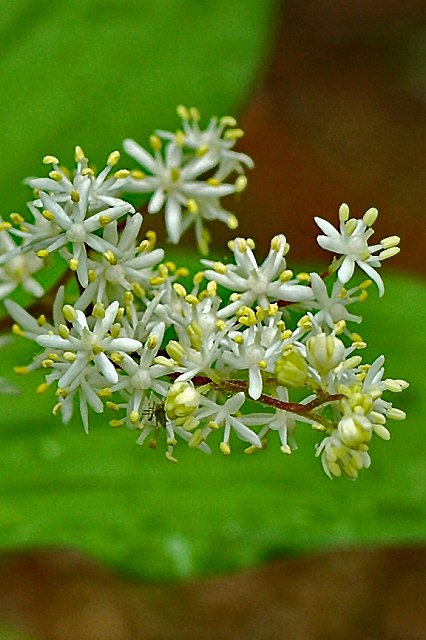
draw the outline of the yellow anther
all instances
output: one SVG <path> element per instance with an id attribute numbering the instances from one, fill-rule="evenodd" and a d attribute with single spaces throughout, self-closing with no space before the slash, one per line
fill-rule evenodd
<path id="1" fill-rule="evenodd" d="M 49 177 L 55 181 L 59 182 L 63 179 L 63 175 L 59 172 L 55 170 L 49 172 Z"/>
<path id="2" fill-rule="evenodd" d="M 349 218 L 349 208 L 347 204 L 346 203 L 342 203 L 339 208 L 339 220 L 342 222 L 346 222 Z"/>
<path id="3" fill-rule="evenodd" d="M 94 177 L 95 175 L 95 173 L 93 169 L 89 167 L 85 167 L 81 172 L 81 175 L 86 177 L 87 176 Z"/>
<path id="4" fill-rule="evenodd" d="M 112 167 L 116 165 L 120 159 L 120 153 L 118 150 L 114 150 L 116 151 L 111 152 L 107 160 L 107 165 Z"/>
<path id="5" fill-rule="evenodd" d="M 121 409 L 120 408 L 115 402 L 110 401 L 106 401 L 105 405 L 107 409 L 112 411 L 117 412 Z"/>
<path id="6" fill-rule="evenodd" d="M 221 185 L 221 181 L 216 178 L 212 177 L 207 180 L 207 182 L 212 186 L 219 186 Z"/>
<path id="7" fill-rule="evenodd" d="M 246 239 L 247 245 L 252 251 L 255 247 L 255 243 L 253 239 L 252 238 L 248 238 Z"/>
<path id="8" fill-rule="evenodd" d="M 386 259 L 392 257 L 400 252 L 400 247 L 395 246 L 387 249 L 386 249 L 379 254 L 379 258 L 382 259 Z"/>
<path id="9" fill-rule="evenodd" d="M 48 368 L 52 367 L 54 363 L 50 358 L 47 358 L 42 361 L 42 367 L 44 368 Z"/>
<path id="10" fill-rule="evenodd" d="M 150 278 L 149 283 L 154 286 L 158 286 L 164 284 L 165 280 L 163 277 L 159 276 L 154 276 Z"/>
<path id="11" fill-rule="evenodd" d="M 209 150 L 209 145 L 205 144 L 203 144 L 199 146 L 196 151 L 195 154 L 197 157 L 201 157 L 205 155 Z"/>
<path id="12" fill-rule="evenodd" d="M 17 324 L 13 324 L 12 327 L 12 333 L 15 335 L 22 337 L 24 337 L 24 332 L 21 327 Z"/>
<path id="13" fill-rule="evenodd" d="M 289 329 L 284 329 L 286 330 L 283 330 L 280 336 L 281 340 L 283 340 L 283 341 L 288 339 L 292 336 L 293 332 Z"/>
<path id="14" fill-rule="evenodd" d="M 169 275 L 169 272 L 167 266 L 163 263 L 162 263 L 158 265 L 158 271 L 159 275 L 165 279 L 167 279 Z"/>
<path id="15" fill-rule="evenodd" d="M 11 213 L 9 217 L 13 224 L 17 225 L 21 225 L 24 221 L 24 218 L 18 213 Z M 11 228 L 9 227 L 12 226 L 7 223 L 3 223 L 7 225 L 6 229 L 7 228 Z"/>
<path id="16" fill-rule="evenodd" d="M 186 204 L 188 210 L 191 214 L 195 215 L 199 213 L 199 207 L 195 199 L 188 199 L 187 203 Z"/>
<path id="17" fill-rule="evenodd" d="M 207 425 L 208 428 L 213 431 L 218 430 L 219 430 L 220 427 L 218 423 L 214 421 L 209 421 Z"/>
<path id="18" fill-rule="evenodd" d="M 146 176 L 146 175 L 143 171 L 138 169 L 135 169 L 130 171 L 130 175 L 133 179 L 137 180 L 141 180 L 145 178 Z"/>
<path id="19" fill-rule="evenodd" d="M 189 295 L 185 296 L 185 299 L 189 304 L 194 305 L 198 304 L 199 302 L 199 298 L 196 296 L 192 294 L 187 294 Z"/>
<path id="20" fill-rule="evenodd" d="M 178 267 L 180 268 L 176 269 L 175 276 L 179 278 L 180 277 L 187 277 L 189 274 L 189 269 L 186 267 Z"/>
<path id="21" fill-rule="evenodd" d="M 78 259 L 72 258 L 69 262 L 68 264 L 70 269 L 73 271 L 77 271 L 79 264 L 79 263 Z"/>
<path id="22" fill-rule="evenodd" d="M 149 139 L 150 144 L 153 150 L 157 152 L 160 152 L 162 148 L 162 142 L 160 138 L 156 135 L 151 135 Z"/>
<path id="23" fill-rule="evenodd" d="M 374 207 L 367 210 L 362 219 L 363 223 L 367 226 L 372 226 L 375 222 L 377 218 L 378 214 L 378 210 Z"/>
<path id="24" fill-rule="evenodd" d="M 58 164 L 59 162 L 58 158 L 52 155 L 45 155 L 42 160 L 43 164 Z"/>
<path id="25" fill-rule="evenodd" d="M 88 279 L 90 283 L 94 282 L 97 278 L 97 276 L 96 272 L 92 269 L 91 269 L 89 270 L 88 271 Z"/>
<path id="26" fill-rule="evenodd" d="M 69 322 L 73 322 L 76 320 L 77 316 L 76 309 L 75 311 L 74 307 L 68 304 L 66 304 L 62 307 L 62 311 L 65 319 Z"/>
<path id="27" fill-rule="evenodd" d="M 237 228 L 239 223 L 237 218 L 234 214 L 230 214 L 227 219 L 226 223 L 229 229 L 233 230 Z"/>
<path id="28" fill-rule="evenodd" d="M 55 218 L 54 214 L 50 211 L 46 209 L 41 212 L 43 217 L 50 222 L 54 220 Z"/>
<path id="29" fill-rule="evenodd" d="M 236 119 L 234 117 L 230 116 L 223 116 L 220 120 L 220 124 L 224 127 L 236 127 L 237 123 Z"/>
<path id="30" fill-rule="evenodd" d="M 114 364 L 121 365 L 123 361 L 123 355 L 118 352 L 112 352 L 110 357 L 112 361 Z"/>
<path id="31" fill-rule="evenodd" d="M 352 235 L 352 234 L 355 230 L 357 226 L 357 220 L 353 218 L 346 221 L 344 227 L 345 231 L 348 235 Z"/>
<path id="32" fill-rule="evenodd" d="M 149 349 L 155 349 L 158 343 L 158 336 L 156 335 L 151 335 L 148 340 L 146 344 Z"/>
<path id="33" fill-rule="evenodd" d="M 130 173 L 130 171 L 126 169 L 120 169 L 114 173 L 114 178 L 119 179 L 125 179 L 129 177 Z"/>
<path id="34" fill-rule="evenodd" d="M 104 398 L 106 397 L 110 397 L 112 396 L 112 392 L 110 388 L 106 387 L 105 388 L 99 389 L 97 392 L 98 397 Z"/>
<path id="35" fill-rule="evenodd" d="M 234 184 L 236 192 L 236 193 L 240 193 L 244 191 L 247 187 L 248 181 L 247 177 L 245 175 L 241 175 L 239 176 L 238 176 Z"/>
<path id="36" fill-rule="evenodd" d="M 146 237 L 150 243 L 150 244 L 155 245 L 157 237 L 155 231 L 151 230 L 148 230 L 145 235 L 146 235 Z"/>
<path id="37" fill-rule="evenodd" d="M 115 339 L 119 337 L 120 336 L 122 327 L 121 327 L 120 323 L 114 323 L 111 328 L 110 333 L 112 338 Z"/>
<path id="38" fill-rule="evenodd" d="M 132 292 L 128 291 L 125 291 L 123 295 L 124 302 L 126 305 L 126 306 L 134 301 L 134 296 Z"/>
<path id="39" fill-rule="evenodd" d="M 293 278 L 293 273 L 291 270 L 287 269 L 280 274 L 279 278 L 282 283 L 285 283 L 289 281 Z"/>
<path id="40" fill-rule="evenodd" d="M 281 249 L 283 238 L 285 236 L 276 235 L 271 239 L 270 246 L 271 250 L 277 252 Z"/>
<path id="41" fill-rule="evenodd" d="M 346 328 L 346 324 L 345 320 L 342 319 L 334 324 L 336 336 L 342 333 Z"/>
<path id="42" fill-rule="evenodd" d="M 280 450 L 283 454 L 290 455 L 292 453 L 291 449 L 289 445 L 282 445 L 280 448 Z"/>
<path id="43" fill-rule="evenodd" d="M 400 242 L 400 237 L 395 235 L 394 236 L 390 236 L 385 238 L 381 240 L 381 244 L 384 249 L 388 249 L 397 246 Z"/>
<path id="44" fill-rule="evenodd" d="M 263 308 L 259 307 L 257 307 L 256 310 L 256 316 L 257 320 L 261 322 L 264 320 L 265 316 L 265 311 Z"/>
<path id="45" fill-rule="evenodd" d="M 224 139 L 229 140 L 236 140 L 244 136 L 244 132 L 242 129 L 238 128 L 233 128 L 225 131 L 224 135 Z"/>
<path id="46" fill-rule="evenodd" d="M 209 296 L 215 296 L 217 293 L 217 283 L 214 281 L 210 281 L 207 286 L 207 292 Z"/>
<path id="47" fill-rule="evenodd" d="M 12 224 L 9 222 L 5 221 L 0 223 L 0 231 L 13 228 L 12 227 Z"/>
<path id="48" fill-rule="evenodd" d="M 233 337 L 233 341 L 237 344 L 243 344 L 244 342 L 244 338 L 243 334 L 237 333 L 239 334 L 234 335 Z"/>
<path id="49" fill-rule="evenodd" d="M 58 335 L 65 340 L 68 339 L 70 332 L 69 328 L 64 324 L 60 323 L 58 327 Z"/>
<path id="50" fill-rule="evenodd" d="M 99 217 L 99 221 L 102 226 L 104 226 L 108 225 L 111 221 L 111 217 L 107 215 L 102 215 Z"/>
<path id="51" fill-rule="evenodd" d="M 113 419 L 109 421 L 109 425 L 114 428 L 119 428 L 123 426 L 125 421 L 123 420 L 125 419 Z"/>
<path id="52" fill-rule="evenodd" d="M 36 388 L 36 392 L 39 396 L 40 395 L 44 393 L 48 390 L 50 385 L 46 382 L 39 384 L 38 387 Z"/>
<path id="53" fill-rule="evenodd" d="M 226 322 L 220 319 L 216 320 L 216 328 L 220 331 L 225 331 L 226 329 Z"/>
<path id="54" fill-rule="evenodd" d="M 146 291 L 145 290 L 139 283 L 135 282 L 136 283 L 132 283 L 132 290 L 137 297 L 142 298 L 146 295 Z"/>
<path id="55" fill-rule="evenodd" d="M 197 429 L 193 434 L 191 438 L 188 443 L 189 447 L 193 448 L 196 447 L 202 443 L 204 439 L 203 436 L 203 432 L 201 429 Z"/>
<path id="56" fill-rule="evenodd" d="M 140 417 L 138 412 L 136 410 L 132 410 L 129 416 L 130 423 L 131 421 L 133 424 L 138 422 Z"/>
<path id="57" fill-rule="evenodd" d="M 301 282 L 305 282 L 309 283 L 311 282 L 311 278 L 310 274 L 305 272 L 301 272 L 296 275 L 296 279 Z"/>
<path id="58" fill-rule="evenodd" d="M 241 298 L 241 294 L 235 292 L 231 294 L 230 299 L 231 302 L 234 302 L 240 299 Z"/>
<path id="59" fill-rule="evenodd" d="M 228 241 L 227 245 L 230 250 L 233 251 L 234 251 L 234 248 L 235 244 L 234 240 L 230 240 L 232 241 Z"/>
<path id="60" fill-rule="evenodd" d="M 26 366 L 15 366 L 13 369 L 14 372 L 19 375 L 27 375 L 29 372 L 29 368 Z"/>
<path id="61" fill-rule="evenodd" d="M 170 357 L 178 363 L 185 357 L 186 353 L 182 345 L 174 340 L 168 342 L 166 347 L 166 351 Z"/>
<path id="62" fill-rule="evenodd" d="M 44 314 L 41 314 L 37 319 L 37 323 L 39 326 L 43 326 L 47 323 L 46 318 Z"/>
<path id="63" fill-rule="evenodd" d="M 213 268 L 217 273 L 224 274 L 228 271 L 228 266 L 224 264 L 221 262 L 216 262 L 213 264 Z"/>
<path id="64" fill-rule="evenodd" d="M 174 464 L 178 462 L 178 461 L 169 451 L 165 452 L 165 456 L 168 461 L 174 463 Z M 176 440 L 172 439 L 169 443 L 169 439 L 166 443 L 172 446 L 173 446 L 176 444 Z"/>
<path id="65" fill-rule="evenodd" d="M 259 368 L 262 369 L 266 369 L 268 365 L 266 360 L 261 359 L 258 363 Z"/>
<path id="66" fill-rule="evenodd" d="M 298 321 L 297 326 L 306 330 L 310 330 L 312 327 L 312 323 L 309 317 L 310 316 L 305 315 Z"/>
<path id="67" fill-rule="evenodd" d="M 119 308 L 116 315 L 116 320 L 119 321 L 123 318 L 125 311 L 124 307 L 119 307 Z"/>
<path id="68" fill-rule="evenodd" d="M 283 254 L 285 256 L 287 255 L 290 249 L 290 244 L 287 242 L 286 242 Z"/>
<path id="69" fill-rule="evenodd" d="M 167 261 L 164 263 L 167 268 L 169 272 L 173 273 L 176 269 L 176 265 L 174 262 L 170 261 Z"/>
<path id="70" fill-rule="evenodd" d="M 220 445 L 220 451 L 225 455 L 230 455 L 231 451 L 229 444 L 224 442 L 221 442 Z"/>
<path id="71" fill-rule="evenodd" d="M 75 149 L 75 160 L 77 163 L 82 161 L 87 159 L 86 158 L 83 150 L 80 146 L 76 146 Z"/>
<path id="72" fill-rule="evenodd" d="M 361 342 L 363 341 L 361 336 L 357 333 L 352 333 L 350 336 L 352 342 Z"/>
<path id="73" fill-rule="evenodd" d="M 58 362 L 59 360 L 59 356 L 55 353 L 49 353 L 48 356 L 48 358 L 54 362 Z"/>
<path id="74" fill-rule="evenodd" d="M 277 314 L 279 309 L 279 308 L 277 303 L 270 303 L 267 309 L 267 313 L 269 316 L 273 316 Z"/>
<path id="75" fill-rule="evenodd" d="M 365 289 L 363 290 L 362 290 L 358 297 L 359 302 L 363 302 L 367 299 L 368 295 L 368 293 Z"/>
<path id="76" fill-rule="evenodd" d="M 92 313 L 91 315 L 95 318 L 103 319 L 105 316 L 105 307 L 103 303 L 101 302 L 97 302 L 93 307 Z"/>
<path id="77" fill-rule="evenodd" d="M 174 282 L 176 283 L 173 284 L 173 288 L 175 292 L 178 296 L 183 298 L 183 297 L 187 296 L 187 292 L 185 288 L 182 284 Z"/>
<path id="78" fill-rule="evenodd" d="M 367 347 L 367 343 L 363 341 L 355 341 L 351 344 L 357 349 L 364 349 Z"/>
<path id="79" fill-rule="evenodd" d="M 193 278 L 193 284 L 195 285 L 199 285 L 204 279 L 205 275 L 203 271 L 200 271 L 195 274 Z"/>
<path id="80" fill-rule="evenodd" d="M 70 351 L 65 351 L 63 354 L 63 359 L 67 362 L 71 363 L 75 361 L 77 357 L 75 353 Z"/>
<path id="81" fill-rule="evenodd" d="M 80 201 L 80 195 L 77 191 L 73 190 L 70 195 L 71 201 L 74 203 L 79 203 Z"/>
<path id="82" fill-rule="evenodd" d="M 58 402 L 53 408 L 52 410 L 52 414 L 55 416 L 57 416 L 60 411 L 62 407 L 62 402 Z"/>
<path id="83" fill-rule="evenodd" d="M 175 142 L 179 147 L 183 147 L 183 144 L 184 146 L 186 136 L 182 130 L 177 130 L 175 134 Z"/>
<path id="84" fill-rule="evenodd" d="M 194 122 L 198 122 L 200 119 L 200 113 L 198 109 L 194 107 L 191 107 L 189 110 L 190 116 Z"/>
<path id="85" fill-rule="evenodd" d="M 190 114 L 188 110 L 185 106 L 181 105 L 178 105 L 176 109 L 177 115 L 183 120 L 189 120 L 190 118 Z"/>

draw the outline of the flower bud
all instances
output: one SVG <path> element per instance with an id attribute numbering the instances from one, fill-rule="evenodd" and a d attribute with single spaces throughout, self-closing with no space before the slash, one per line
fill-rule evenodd
<path id="1" fill-rule="evenodd" d="M 326 374 L 339 365 L 345 359 L 345 347 L 342 341 L 334 336 L 320 333 L 309 338 L 307 342 L 307 354 L 308 362 L 321 374 Z"/>
<path id="2" fill-rule="evenodd" d="M 169 389 L 165 403 L 165 410 L 170 420 L 174 421 L 177 425 L 185 427 L 185 423 L 195 412 L 198 409 L 200 397 L 199 393 L 190 382 L 175 382 Z"/>

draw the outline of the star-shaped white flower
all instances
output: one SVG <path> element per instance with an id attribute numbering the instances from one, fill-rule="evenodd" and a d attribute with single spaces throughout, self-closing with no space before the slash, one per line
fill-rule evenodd
<path id="1" fill-rule="evenodd" d="M 226 317 L 233 314 L 239 307 L 257 304 L 263 307 L 267 307 L 271 301 L 283 301 L 298 302 L 312 299 L 313 295 L 310 288 L 299 284 L 297 280 L 293 280 L 291 271 L 286 270 L 286 262 L 284 255 L 288 249 L 285 236 L 281 234 L 272 239 L 268 255 L 262 264 L 258 265 L 253 252 L 254 244 L 251 239 L 236 238 L 230 245 L 234 253 L 235 265 L 229 264 L 215 263 L 211 261 L 203 260 L 203 264 L 212 268 L 205 270 L 205 276 L 237 294 L 237 299 L 219 311 L 220 317 Z"/>
<path id="2" fill-rule="evenodd" d="M 383 280 L 374 268 L 382 266 L 380 260 L 388 258 L 399 252 L 399 239 L 396 235 L 386 238 L 377 244 L 369 246 L 368 241 L 374 232 L 372 228 L 378 214 L 377 209 L 371 208 L 365 213 L 362 219 L 349 219 L 349 208 L 345 203 L 339 207 L 340 232 L 327 221 L 315 216 L 315 221 L 325 235 L 318 236 L 317 241 L 322 248 L 344 256 L 342 262 L 337 271 L 338 279 L 344 284 L 348 282 L 354 273 L 355 265 L 357 265 L 377 284 L 380 297 L 384 292 Z M 373 254 L 380 250 L 378 256 Z"/>

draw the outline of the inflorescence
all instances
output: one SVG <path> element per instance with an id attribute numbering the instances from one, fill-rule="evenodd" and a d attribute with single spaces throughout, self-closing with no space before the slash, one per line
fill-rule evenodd
<path id="1" fill-rule="evenodd" d="M 122 197 L 126 193 L 146 193 L 148 213 L 164 212 L 169 241 L 178 243 L 183 233 L 193 224 L 199 251 L 206 256 L 210 238 L 204 222 L 218 218 L 234 230 L 238 219 L 221 204 L 221 198 L 244 191 L 247 181 L 244 171 L 254 166 L 250 157 L 233 149 L 242 132 L 231 117 L 213 118 L 204 130 L 197 109 L 177 108 L 183 125 L 178 132 L 157 131 L 150 139 L 151 153 L 129 138 L 123 148 L 142 168 L 114 170 L 121 156 L 117 150 L 109 155 L 105 168 L 97 175 L 80 147 L 76 148 L 74 171 L 66 170 L 53 155 L 42 160 L 52 167 L 48 178 L 27 179 L 36 196 L 29 204 L 30 220 L 14 212 L 8 221 L 0 221 L 0 296 L 14 322 L 13 333 L 35 342 L 41 349 L 29 366 L 14 369 L 21 375 L 40 368 L 46 371 L 45 380 L 37 389 L 40 394 L 53 387 L 56 399 L 52 412 L 68 422 L 77 406 L 86 432 L 91 412 L 109 414 L 109 425 L 137 430 L 139 444 L 164 442 L 166 457 L 173 462 L 179 440 L 208 454 L 218 432 L 222 454 L 230 454 L 235 437 L 247 443 L 246 454 L 264 450 L 270 438 L 276 438 L 283 454 L 296 449 L 295 430 L 300 422 L 324 436 L 316 451 L 328 476 L 357 477 L 359 470 L 370 465 L 369 444 L 374 433 L 386 440 L 391 436 L 386 426 L 387 419 L 402 420 L 406 415 L 382 397 L 385 391 L 398 392 L 409 386 L 404 380 L 384 379 L 384 356 L 366 365 L 358 354 L 367 344 L 349 326 L 362 320 L 348 307 L 367 298 L 367 289 L 374 280 L 381 296 L 385 290 L 377 267 L 399 251 L 397 235 L 369 245 L 378 211 L 372 207 L 359 219 L 351 218 L 346 203 L 339 208 L 339 230 L 323 218 L 314 218 L 322 233 L 317 239 L 320 246 L 336 255 L 325 273 L 293 273 L 286 264 L 289 246 L 283 234 L 273 237 L 266 260 L 258 264 L 253 240 L 237 237 L 228 244 L 233 257 L 227 263 L 202 259 L 204 269 L 194 275 L 188 286 L 188 269 L 167 261 L 151 230 L 141 237 L 142 215 Z M 28 311 L 8 297 L 18 285 L 40 299 L 45 294 L 36 274 L 50 265 L 54 253 L 69 267 L 56 291 L 49 320 L 36 304 Z M 357 265 L 370 279 L 348 287 Z"/>

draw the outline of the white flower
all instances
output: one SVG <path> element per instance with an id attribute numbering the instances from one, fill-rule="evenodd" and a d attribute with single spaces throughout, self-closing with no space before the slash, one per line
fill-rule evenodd
<path id="1" fill-rule="evenodd" d="M 284 255 L 288 248 L 285 236 L 280 234 L 272 239 L 270 251 L 262 264 L 258 265 L 253 252 L 254 244 L 251 239 L 236 238 L 230 245 L 234 253 L 235 265 L 229 264 L 215 263 L 211 261 L 203 260 L 203 264 L 212 268 L 205 271 L 205 277 L 237 293 L 233 302 L 219 311 L 220 318 L 232 315 L 241 305 L 250 306 L 256 303 L 262 307 L 267 307 L 270 301 L 282 300 L 296 302 L 312 299 L 313 295 L 311 288 L 298 284 L 297 280 L 292 280 L 292 272 L 287 270 Z"/>
<path id="2" fill-rule="evenodd" d="M 23 288 L 34 296 L 39 297 L 43 295 L 44 291 L 43 287 L 32 276 L 40 270 L 43 266 L 43 261 L 34 254 L 33 250 L 26 253 L 19 253 L 20 250 L 8 232 L 9 223 L 4 223 L 0 217 L 0 254 L 3 258 L 4 266 L 0 266 L 0 299 L 3 299 L 15 290 L 17 286 L 21 284 Z"/>
<path id="3" fill-rule="evenodd" d="M 337 272 L 339 280 L 344 284 L 349 281 L 353 274 L 356 263 L 377 284 L 380 296 L 385 292 L 383 282 L 375 267 L 381 267 L 381 259 L 389 258 L 399 252 L 397 245 L 400 241 L 396 235 L 386 238 L 376 245 L 369 246 L 368 241 L 374 232 L 371 227 L 374 223 L 378 214 L 377 209 L 373 208 L 369 209 L 360 220 L 349 219 L 349 209 L 346 204 L 342 204 L 339 209 L 340 233 L 327 221 L 315 216 L 315 221 L 325 235 L 318 236 L 317 241 L 322 248 L 344 256 L 343 260 Z M 372 255 L 379 250 L 379 255 Z"/>
<path id="4" fill-rule="evenodd" d="M 151 174 L 137 179 L 130 177 L 128 183 L 128 191 L 143 193 L 153 193 L 149 201 L 148 208 L 148 213 L 158 213 L 164 206 L 165 212 L 165 222 L 170 242 L 178 243 L 184 229 L 182 218 L 183 210 L 199 212 L 204 199 L 208 198 L 210 203 L 215 202 L 214 198 L 218 198 L 234 193 L 240 189 L 239 184 L 222 184 L 217 180 L 211 179 L 210 181 L 196 180 L 203 174 L 214 167 L 216 159 L 208 156 L 185 158 L 181 146 L 173 142 L 168 143 L 164 157 L 161 152 L 162 146 L 160 139 L 155 136 L 151 138 L 154 151 L 154 157 L 133 140 L 127 139 L 122 143 L 126 152 L 144 167 Z M 220 213 L 214 215 L 210 207 L 209 216 L 220 217 Z M 185 228 L 190 225 L 186 223 Z"/>
<path id="5" fill-rule="evenodd" d="M 117 332 L 118 326 L 113 327 L 116 318 L 119 305 L 118 301 L 113 301 L 90 325 L 84 313 L 69 306 L 64 307 L 64 311 L 72 321 L 71 331 L 66 325 L 60 325 L 57 334 L 44 334 L 36 337 L 36 342 L 46 348 L 55 350 L 62 355 L 61 362 L 52 362 L 51 366 L 60 370 L 58 378 L 58 386 L 61 390 L 69 387 L 80 378 L 87 368 L 92 369 L 103 376 L 106 384 L 111 385 L 118 383 L 118 376 L 116 368 L 107 354 L 111 355 L 115 352 L 132 352 L 141 348 L 142 344 L 137 340 L 125 337 L 113 337 Z"/>
<path id="6" fill-rule="evenodd" d="M 162 138 L 172 140 L 177 140 L 185 147 L 192 149 L 200 155 L 205 155 L 212 159 L 219 167 L 215 177 L 222 180 L 233 171 L 243 172 L 242 164 L 251 169 L 254 165 L 253 160 L 247 155 L 232 150 L 238 139 L 242 137 L 243 131 L 236 127 L 237 123 L 235 119 L 229 116 L 218 118 L 211 118 L 209 123 L 205 129 L 199 127 L 200 114 L 197 109 L 190 109 L 180 106 L 177 111 L 182 120 L 183 131 L 176 134 L 162 130 L 155 133 Z"/>
<path id="7" fill-rule="evenodd" d="M 108 251 L 114 251 L 115 247 L 99 236 L 95 232 L 125 214 L 134 212 L 133 206 L 122 201 L 92 215 L 89 208 L 88 200 L 90 181 L 85 181 L 82 185 L 77 202 L 68 203 L 63 207 L 51 197 L 44 193 L 39 195 L 45 209 L 43 215 L 50 221 L 54 223 L 52 236 L 52 229 L 48 228 L 45 236 L 39 234 L 33 240 L 29 237 L 26 244 L 27 248 L 39 251 L 38 255 L 45 256 L 54 251 L 64 248 L 66 257 L 69 261 L 70 267 L 77 272 L 78 279 L 84 288 L 88 283 L 88 270 L 86 245 L 102 254 Z M 71 245 L 71 254 L 67 250 L 67 245 Z"/>
<path id="8" fill-rule="evenodd" d="M 59 165 L 59 160 L 53 156 L 46 156 L 42 159 L 44 164 L 51 164 L 53 169 L 49 174 L 49 178 L 29 178 L 25 181 L 35 190 L 46 192 L 57 202 L 63 205 L 74 202 L 78 196 L 82 194 L 83 185 L 89 184 L 88 191 L 88 205 L 92 213 L 105 208 L 105 205 L 120 204 L 116 196 L 123 191 L 129 173 L 126 169 L 118 171 L 114 176 L 110 178 L 110 172 L 120 159 L 119 151 L 112 152 L 108 157 L 106 167 L 97 175 L 90 165 L 81 147 L 76 146 L 75 153 L 76 168 L 73 175 Z M 42 207 L 42 201 L 37 198 L 34 203 L 38 207 Z"/>
<path id="9" fill-rule="evenodd" d="M 351 297 L 360 290 L 360 287 L 355 287 L 346 292 L 343 283 L 338 279 L 334 284 L 329 295 L 326 285 L 322 278 L 316 273 L 311 273 L 311 286 L 314 296 L 313 300 L 302 303 L 302 306 L 307 309 L 319 309 L 315 316 L 315 322 L 320 327 L 334 329 L 336 324 L 342 320 L 360 323 L 362 319 L 360 316 L 350 313 L 347 309 L 348 305 L 360 300 L 365 292 L 365 287 L 369 281 L 364 284 L 358 297 Z"/>
<path id="10" fill-rule="evenodd" d="M 224 404 L 220 404 L 202 395 L 200 399 L 200 410 L 196 413 L 196 417 L 200 420 L 206 418 L 211 418 L 208 427 L 210 431 L 222 426 L 224 430 L 221 446 L 222 452 L 226 454 L 230 453 L 229 441 L 231 430 L 235 431 L 239 438 L 249 443 L 257 448 L 261 448 L 262 444 L 257 434 L 244 424 L 244 416 L 236 416 L 245 401 L 245 395 L 242 391 L 227 400 Z"/>
<path id="11" fill-rule="evenodd" d="M 91 303 L 101 302 L 107 304 L 112 298 L 122 301 L 124 292 L 132 290 L 136 284 L 144 288 L 149 286 L 150 279 L 154 274 L 152 267 L 164 258 L 164 249 L 157 249 L 151 250 L 149 243 L 139 245 L 137 240 L 142 221 L 142 215 L 137 213 L 127 219 L 125 226 L 119 234 L 117 221 L 113 221 L 103 229 L 103 240 L 112 248 L 101 255 L 97 254 L 94 259 L 88 259 L 87 265 L 90 282 L 75 306 L 80 309 L 84 309 Z"/>

